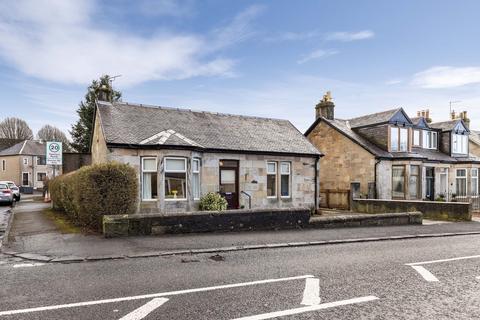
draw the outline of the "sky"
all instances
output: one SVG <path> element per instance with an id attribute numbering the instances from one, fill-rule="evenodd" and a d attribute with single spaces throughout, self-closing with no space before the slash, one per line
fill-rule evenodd
<path id="1" fill-rule="evenodd" d="M 349 118 L 402 106 L 413 117 L 418 110 L 430 109 L 434 121 L 448 120 L 450 101 L 456 111 L 468 111 L 474 129 L 480 129 L 480 0 L 415 0 L 393 1 L 376 0 L 288 1 L 163 0 L 111 1 L 89 0 L 0 0 L 0 119 L 11 116 L 24 118 L 35 132 L 45 124 L 55 125 L 67 133 L 77 119 L 76 110 L 92 80 L 104 74 L 121 75 L 113 81 L 114 88 L 123 92 L 123 101 L 189 109 L 287 119 L 304 132 L 314 120 L 314 107 L 327 91 L 331 90 L 337 118 Z"/>

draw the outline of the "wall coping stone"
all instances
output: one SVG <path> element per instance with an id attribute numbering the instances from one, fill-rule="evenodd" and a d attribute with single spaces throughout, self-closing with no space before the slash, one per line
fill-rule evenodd
<path id="1" fill-rule="evenodd" d="M 366 201 L 377 202 L 388 202 L 409 203 L 423 203 L 427 204 L 430 203 L 437 204 L 462 205 L 469 204 L 469 202 L 450 202 L 434 201 L 414 200 L 409 200 L 389 199 L 371 199 L 357 198 L 352 199 L 355 201 L 368 202 Z"/>

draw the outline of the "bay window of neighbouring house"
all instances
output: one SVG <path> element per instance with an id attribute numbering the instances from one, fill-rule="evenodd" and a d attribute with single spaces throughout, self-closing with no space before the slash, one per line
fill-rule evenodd
<path id="1" fill-rule="evenodd" d="M 201 196 L 200 187 L 200 159 L 193 159 L 192 162 L 192 191 L 194 199 L 195 200 L 199 200 Z"/>
<path id="2" fill-rule="evenodd" d="M 157 162 L 156 158 L 152 157 L 142 158 L 142 200 L 155 200 L 158 198 L 157 185 Z"/>
<path id="3" fill-rule="evenodd" d="M 290 162 L 281 162 L 280 167 L 280 174 L 281 176 L 280 181 L 281 197 L 286 198 L 290 197 L 290 182 L 291 166 Z"/>
<path id="4" fill-rule="evenodd" d="M 420 147 L 421 147 L 421 131 L 419 130 L 413 130 L 413 146 Z"/>
<path id="5" fill-rule="evenodd" d="M 187 181 L 186 176 L 186 172 L 187 162 L 186 158 L 165 158 L 165 198 L 168 200 L 172 199 L 177 200 L 186 200 Z"/>
<path id="6" fill-rule="evenodd" d="M 472 196 L 478 196 L 479 186 L 479 169 L 477 168 L 472 168 L 471 173 L 471 192 Z"/>
<path id="7" fill-rule="evenodd" d="M 456 172 L 456 195 L 459 196 L 466 196 L 467 194 L 467 170 L 465 169 L 457 169 Z"/>
<path id="8" fill-rule="evenodd" d="M 438 133 L 436 132 L 424 130 L 423 133 L 423 148 L 430 149 L 437 149 L 438 141 Z"/>
<path id="9" fill-rule="evenodd" d="M 390 129 L 390 143 L 391 151 L 394 152 L 407 152 L 408 150 L 408 129 L 406 128 L 392 127 Z"/>
<path id="10" fill-rule="evenodd" d="M 456 154 L 468 154 L 468 148 L 469 140 L 467 135 L 453 134 L 452 137 L 452 152 Z"/>
<path id="11" fill-rule="evenodd" d="M 393 166 L 392 169 L 392 198 L 400 198 L 404 199 L 405 197 L 405 166 Z"/>
<path id="12" fill-rule="evenodd" d="M 277 163 L 275 162 L 267 162 L 267 197 L 271 198 L 275 198 L 277 194 L 277 182 L 276 178 L 277 174 Z"/>
<path id="13" fill-rule="evenodd" d="M 416 165 L 412 165 L 411 167 L 410 165 L 409 187 L 409 193 L 410 199 L 417 199 L 419 198 L 420 190 L 420 181 L 421 183 L 420 174 L 420 166 Z"/>

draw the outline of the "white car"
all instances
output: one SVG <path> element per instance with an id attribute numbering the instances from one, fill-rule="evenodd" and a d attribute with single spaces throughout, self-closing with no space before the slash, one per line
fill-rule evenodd
<path id="1" fill-rule="evenodd" d="M 12 191 L 7 184 L 3 183 L 0 183 L 0 203 L 6 203 L 10 205 L 12 205 L 14 201 L 13 193 Z"/>
<path id="2" fill-rule="evenodd" d="M 12 181 L 0 181 L 0 184 L 6 184 L 13 193 L 14 200 L 18 202 L 18 200 L 19 202 L 21 197 L 20 193 L 20 190 L 18 186 Z"/>

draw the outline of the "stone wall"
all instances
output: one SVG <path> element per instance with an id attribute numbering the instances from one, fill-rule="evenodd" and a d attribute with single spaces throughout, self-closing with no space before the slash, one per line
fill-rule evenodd
<path id="1" fill-rule="evenodd" d="M 92 162 L 91 158 L 91 154 L 81 153 L 63 153 L 63 162 L 62 169 L 64 174 L 74 171 L 84 166 L 90 165 Z"/>
<path id="2" fill-rule="evenodd" d="M 158 168 L 157 185 L 159 197 L 152 201 L 140 201 L 138 211 L 145 213 L 174 213 L 198 210 L 198 201 L 193 199 L 191 188 L 192 175 L 191 170 L 191 158 L 197 158 L 201 159 L 201 194 L 219 191 L 219 160 L 239 160 L 239 191 L 244 191 L 252 196 L 252 208 L 290 208 L 307 207 L 313 209 L 315 205 L 315 158 L 311 157 L 276 156 L 251 154 L 205 153 L 186 150 L 153 150 L 112 148 L 107 155 L 107 159 L 130 164 L 137 170 L 139 182 L 141 186 L 141 157 L 157 157 Z M 165 200 L 165 193 L 163 161 L 165 157 L 180 157 L 187 158 L 187 200 Z M 290 188 L 291 197 L 286 198 L 280 197 L 278 190 L 276 198 L 267 198 L 267 186 L 266 161 L 287 161 L 291 163 Z M 249 208 L 248 197 L 240 193 L 239 198 L 240 207 Z M 141 199 L 140 189 L 138 197 Z"/>
<path id="3" fill-rule="evenodd" d="M 16 185 L 20 186 L 21 180 L 20 165 L 20 161 L 21 161 L 19 156 L 2 156 L 4 157 L 0 157 L 0 181 L 13 181 Z M 6 167 L 4 168 L 7 170 L 3 170 L 2 163 L 3 160 L 5 160 Z"/>
<path id="4" fill-rule="evenodd" d="M 374 173 L 375 159 L 373 155 L 326 123 L 321 121 L 313 131 L 311 131 L 307 138 L 320 150 L 326 155 L 320 159 L 320 189 L 324 189 L 349 190 L 351 182 L 359 182 L 361 195 L 368 195 L 368 184 L 374 181 Z"/>
<path id="5" fill-rule="evenodd" d="M 233 210 L 218 212 L 187 212 L 179 214 L 157 214 L 151 215 L 139 214 L 127 216 L 123 215 L 104 216 L 103 225 L 103 232 L 105 237 L 109 238 L 123 236 L 130 236 L 172 233 L 208 232 L 217 231 L 265 230 L 296 228 L 308 226 L 310 215 L 310 208 L 293 208 L 291 209 L 279 209 L 267 210 L 263 209 L 249 210 Z"/>
<path id="6" fill-rule="evenodd" d="M 475 156 L 480 158 L 480 146 L 477 144 L 470 141 L 469 144 L 469 152 Z"/>
<path id="7" fill-rule="evenodd" d="M 439 150 L 444 153 L 448 155 L 452 154 L 451 153 L 450 144 L 451 137 L 451 133 L 449 132 L 442 132 L 444 133 L 439 133 L 439 142 L 438 140 L 439 146 Z"/>
<path id="8" fill-rule="evenodd" d="M 472 217 L 472 209 L 471 204 L 467 203 L 443 202 L 421 201 L 395 200 L 360 199 L 354 199 L 352 202 L 352 211 L 360 213 L 378 214 L 379 213 L 390 213 L 413 212 L 419 211 L 423 213 L 423 217 L 436 220 L 467 221 L 471 221 Z"/>
<path id="9" fill-rule="evenodd" d="M 372 142 L 382 149 L 388 152 L 389 142 L 389 124 L 378 125 L 379 126 L 361 128 L 354 130 L 357 132 L 368 140 Z"/>
<path id="10" fill-rule="evenodd" d="M 106 162 L 107 158 L 108 150 L 106 145 L 106 141 L 100 124 L 99 114 L 97 111 L 94 126 L 94 132 L 92 137 L 91 158 L 91 163 L 93 164 Z"/>

